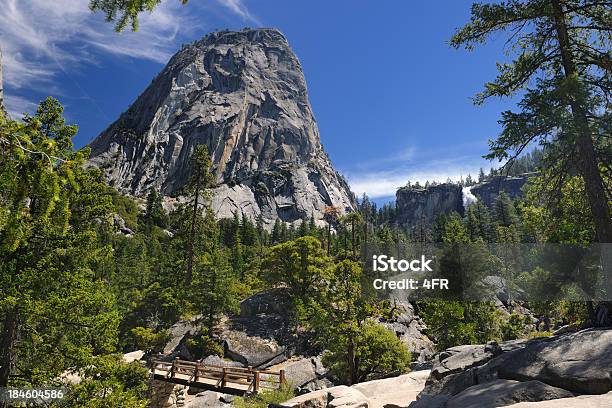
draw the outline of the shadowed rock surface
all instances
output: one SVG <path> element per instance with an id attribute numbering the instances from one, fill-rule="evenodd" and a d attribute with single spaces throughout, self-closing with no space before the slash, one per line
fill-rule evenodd
<path id="1" fill-rule="evenodd" d="M 149 188 L 156 187 L 165 195 L 177 195 L 190 175 L 189 158 L 196 145 L 205 144 L 210 152 L 217 187 L 213 191 L 213 208 L 218 218 L 231 217 L 234 212 L 242 213 L 254 219 L 260 216 L 265 224 L 270 225 L 278 218 L 289 223 L 313 215 L 318 220 L 322 220 L 324 207 L 332 204 L 343 212 L 355 207 L 354 198 L 345 181 L 334 169 L 320 142 L 319 134 L 307 94 L 306 84 L 300 64 L 283 35 L 275 29 L 247 29 L 237 32 L 225 31 L 213 33 L 181 49 L 126 112 L 91 143 L 92 153 L 91 163 L 101 168 L 109 182 L 122 192 L 143 197 Z"/>
<path id="2" fill-rule="evenodd" d="M 612 392 L 612 329 L 588 329 L 576 333 L 529 340 L 514 340 L 499 344 L 492 342 L 485 345 L 467 345 L 450 348 L 438 354 L 435 358 L 433 368 L 419 399 L 411 404 L 411 408 L 431 406 L 443 408 L 464 407 L 496 407 L 524 401 L 539 401 L 572 397 L 577 394 L 604 394 Z M 565 407 L 561 402 L 559 405 L 545 405 L 541 406 Z M 597 405 L 598 399 L 593 399 Z"/>
<path id="3" fill-rule="evenodd" d="M 449 400 L 446 405 L 446 408 L 467 408 L 502 407 L 515 402 L 522 401 L 539 401 L 570 397 L 574 396 L 571 392 L 545 384 L 539 381 L 531 381 L 523 382 L 508 380 L 497 380 L 492 382 L 476 385 L 469 388 Z"/>
<path id="4" fill-rule="evenodd" d="M 527 183 L 529 175 L 535 175 L 528 173 L 516 177 L 496 176 L 485 182 L 477 184 L 471 188 L 471 192 L 483 202 L 487 206 L 492 206 L 497 196 L 503 191 L 511 198 L 518 198 L 522 197 L 524 193 L 522 189 L 525 184 Z"/>
<path id="5" fill-rule="evenodd" d="M 461 186 L 447 183 L 425 188 L 404 187 L 397 190 L 396 195 L 397 220 L 400 225 L 407 227 L 411 227 L 419 223 L 429 224 L 433 222 L 437 216 L 455 211 L 463 215 L 463 203 L 462 190 Z"/>

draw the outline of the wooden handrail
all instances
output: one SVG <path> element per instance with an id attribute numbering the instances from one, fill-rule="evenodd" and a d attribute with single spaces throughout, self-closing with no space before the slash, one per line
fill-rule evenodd
<path id="1" fill-rule="evenodd" d="M 206 365 L 200 362 L 185 361 L 181 360 L 177 357 L 172 362 L 156 360 L 152 360 L 152 369 L 154 374 L 161 376 L 167 381 L 198 385 L 207 384 L 212 385 L 201 380 L 211 380 L 216 381 L 214 387 L 223 389 L 232 388 L 243 392 L 245 388 L 240 388 L 232 387 L 232 384 L 236 386 L 247 386 L 246 392 L 258 393 L 262 388 L 269 389 L 279 387 L 286 383 L 285 371 L 258 370 L 251 367 L 226 367 L 215 365 Z M 177 374 L 183 376 L 187 376 L 187 379 L 183 378 L 177 378 Z M 164 374 L 156 374 L 155 370 L 164 372 Z"/>

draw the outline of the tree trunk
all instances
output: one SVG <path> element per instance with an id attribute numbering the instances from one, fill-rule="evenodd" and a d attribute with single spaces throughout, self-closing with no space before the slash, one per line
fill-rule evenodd
<path id="1" fill-rule="evenodd" d="M 187 268 L 184 285 L 187 289 L 191 283 L 193 275 L 194 251 L 194 246 L 196 231 L 196 225 L 197 221 L 199 200 L 200 188 L 201 175 L 198 169 L 198 175 L 196 181 L 195 193 L 193 209 L 192 214 L 191 227 L 188 245 Z"/>
<path id="2" fill-rule="evenodd" d="M 578 159 L 577 166 L 584 181 L 590 208 L 596 231 L 596 241 L 602 243 L 612 243 L 612 224 L 610 216 L 610 211 L 602 177 L 599 170 L 591 132 L 589 126 L 586 107 L 581 95 L 569 95 L 569 101 L 575 125 L 578 130 L 576 143 L 577 147 L 576 155 Z M 554 9 L 555 27 L 559 44 L 565 77 L 569 79 L 577 76 L 577 71 L 568 34 L 563 6 L 559 0 L 551 0 Z M 604 299 L 603 310 L 608 310 L 612 308 L 612 276 L 609 271 L 612 265 L 612 251 L 608 245 L 603 245 L 601 260 L 604 273 L 603 279 Z M 592 316 L 593 323 L 597 325 L 599 317 L 596 310 Z M 604 317 L 601 321 L 606 321 L 608 317 Z"/>
<path id="3" fill-rule="evenodd" d="M 355 358 L 355 345 L 353 337 L 352 338 L 352 334 L 349 340 L 347 358 L 349 367 L 350 377 L 350 385 L 356 384 L 358 381 L 358 376 Z"/>
<path id="4" fill-rule="evenodd" d="M 356 256 L 356 247 L 355 228 L 355 222 L 353 221 L 351 221 L 351 226 L 352 244 L 352 250 L 353 258 L 357 257 Z"/>
<path id="5" fill-rule="evenodd" d="M 7 310 L 4 317 L 2 337 L 0 341 L 0 387 L 7 387 L 10 375 L 13 371 L 15 362 L 14 348 L 18 330 L 18 310 L 16 306 Z"/>
<path id="6" fill-rule="evenodd" d="M 5 106 L 4 108 L 3 83 L 3 79 L 2 58 L 2 52 L 0 48 L 0 114 L 5 113 L 6 113 Z"/>
<path id="7" fill-rule="evenodd" d="M 328 222 L 327 237 L 327 254 L 329 257 L 330 253 L 331 233 L 331 224 L 332 223 Z"/>
<path id="8" fill-rule="evenodd" d="M 599 171 L 591 133 L 585 108 L 577 98 L 577 95 L 570 95 L 569 101 L 575 125 L 578 130 L 577 139 L 577 150 L 576 155 L 578 159 L 577 166 L 584 181 L 591 212 L 595 225 L 598 242 L 607 243 L 612 243 L 612 225 L 603 180 Z M 559 0 L 551 0 L 555 13 L 555 26 L 561 54 L 564 71 L 566 78 L 571 78 L 577 76 L 577 70 L 571 50 L 563 8 Z"/>

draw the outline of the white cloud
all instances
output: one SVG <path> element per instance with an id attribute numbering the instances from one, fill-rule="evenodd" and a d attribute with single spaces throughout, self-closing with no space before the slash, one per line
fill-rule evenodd
<path id="1" fill-rule="evenodd" d="M 113 30 L 113 24 L 105 22 L 102 14 L 92 14 L 88 7 L 89 0 L 3 0 L 0 15 L 0 45 L 4 58 L 4 80 L 7 88 L 13 89 L 48 86 L 55 75 L 61 72 L 70 74 L 83 63 L 97 63 L 95 54 L 99 52 L 125 57 L 144 59 L 165 64 L 183 40 L 191 37 L 205 25 L 194 4 L 183 5 L 177 0 L 165 0 L 151 13 L 143 13 L 140 17 L 139 31 L 118 33 Z M 221 4 L 244 20 L 256 20 L 240 0 L 223 0 Z"/>
<path id="2" fill-rule="evenodd" d="M 245 21 L 254 23 L 261 26 L 261 22 L 253 15 L 249 11 L 242 0 L 217 0 L 220 4 L 224 6 L 239 16 Z"/>
<path id="3" fill-rule="evenodd" d="M 10 117 L 16 119 L 21 119 L 24 113 L 28 113 L 33 114 L 37 107 L 37 104 L 25 98 L 16 95 L 8 94 L 4 94 L 5 98 L 4 100 L 7 111 Z"/>
<path id="4" fill-rule="evenodd" d="M 359 197 L 365 192 L 371 198 L 393 197 L 398 188 L 406 185 L 408 181 L 412 183 L 418 182 L 423 184 L 427 181 L 446 182 L 448 178 L 457 182 L 461 177 L 465 178 L 469 173 L 473 177 L 477 176 L 480 167 L 487 169 L 491 167 L 491 163 L 483 159 L 477 159 L 465 157 L 459 157 L 445 160 L 432 160 L 428 162 L 399 167 L 394 169 L 370 172 L 366 171 L 346 172 L 348 181 L 352 191 Z"/>

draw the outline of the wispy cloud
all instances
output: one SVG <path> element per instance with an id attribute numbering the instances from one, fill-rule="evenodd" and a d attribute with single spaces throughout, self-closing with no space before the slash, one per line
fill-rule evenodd
<path id="1" fill-rule="evenodd" d="M 469 174 L 476 177 L 481 166 L 487 170 L 492 164 L 484 159 L 466 156 L 447 159 L 440 159 L 416 162 L 397 166 L 388 166 L 387 170 L 367 171 L 345 171 L 352 191 L 359 196 L 365 193 L 372 198 L 393 197 L 399 187 L 405 186 L 409 182 L 413 183 L 418 182 L 422 184 L 428 181 L 446 182 L 449 178 L 454 181 L 464 178 Z"/>
<path id="2" fill-rule="evenodd" d="M 217 0 L 220 4 L 227 8 L 239 16 L 245 21 L 257 24 L 257 25 L 261 25 L 261 23 L 248 9 L 242 0 Z"/>
<path id="3" fill-rule="evenodd" d="M 3 52 L 4 75 L 5 87 L 13 91 L 25 89 L 48 89 L 58 73 L 72 74 L 84 64 L 97 64 L 101 55 L 108 54 L 126 58 L 136 58 L 165 63 L 176 50 L 181 42 L 192 38 L 194 33 L 203 30 L 207 23 L 198 12 L 197 4 L 184 6 L 177 1 L 164 1 L 151 13 L 144 13 L 140 18 L 139 32 L 116 33 L 100 14 L 92 14 L 88 7 L 89 0 L 3 0 L 0 15 L 0 46 Z M 215 4 L 219 1 L 227 10 L 245 21 L 258 21 L 240 0 L 209 0 Z M 18 99 L 12 98 L 7 103 L 9 110 L 14 111 L 18 108 L 9 104 Z"/>
<path id="4" fill-rule="evenodd" d="M 37 107 L 37 104 L 25 98 L 15 95 L 9 94 L 5 94 L 5 103 L 7 107 L 8 114 L 13 118 L 18 118 L 22 117 L 23 113 L 33 114 Z"/>

